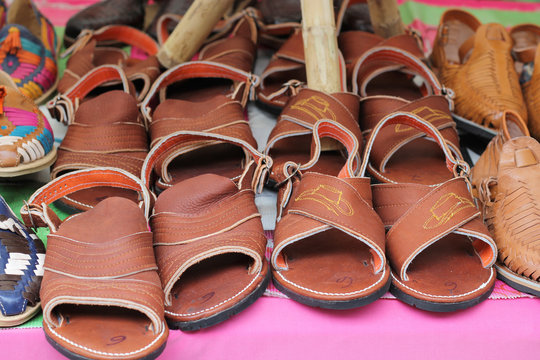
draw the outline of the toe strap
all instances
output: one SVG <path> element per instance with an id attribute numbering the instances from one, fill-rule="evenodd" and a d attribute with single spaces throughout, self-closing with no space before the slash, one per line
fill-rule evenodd
<path id="1" fill-rule="evenodd" d="M 415 184 L 385 185 L 376 185 L 373 190 L 375 206 L 386 225 L 392 226 L 387 235 L 387 248 L 388 256 L 393 268 L 398 271 L 402 280 L 408 280 L 407 271 L 409 266 L 419 254 L 431 245 L 451 233 L 461 234 L 469 237 L 484 267 L 490 267 L 497 258 L 497 248 L 480 218 L 480 213 L 475 205 L 463 177 L 458 177 L 434 187 Z"/>
<path id="2" fill-rule="evenodd" d="M 385 236 L 380 219 L 372 208 L 368 178 L 350 178 L 342 179 L 332 176 L 315 173 L 306 173 L 295 187 L 292 193 L 285 215 L 279 223 L 275 233 L 275 245 L 272 257 L 272 263 L 275 269 L 286 269 L 286 265 L 281 251 L 287 246 L 297 241 L 305 239 L 317 233 L 333 228 L 337 229 L 365 243 L 370 249 L 373 256 L 375 270 L 377 273 L 383 270 L 385 266 Z"/>

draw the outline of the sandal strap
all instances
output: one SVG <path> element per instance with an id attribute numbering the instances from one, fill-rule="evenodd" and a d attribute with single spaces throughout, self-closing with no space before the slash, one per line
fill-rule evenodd
<path id="1" fill-rule="evenodd" d="M 354 65 L 352 73 L 352 80 L 353 92 L 358 94 L 363 97 L 367 96 L 366 89 L 369 82 L 376 77 L 383 73 L 391 71 L 407 71 L 420 76 L 425 80 L 424 87 L 425 95 L 446 95 L 440 83 L 435 75 L 418 57 L 407 51 L 399 48 L 388 46 L 378 46 L 367 51 L 358 59 Z"/>
<path id="2" fill-rule="evenodd" d="M 393 268 L 397 270 L 402 280 L 408 281 L 407 271 L 408 267 L 421 252 L 434 243 L 451 233 L 455 233 L 468 236 L 475 239 L 472 243 L 485 268 L 490 267 L 495 261 L 497 257 L 497 247 L 480 219 L 480 214 L 469 191 L 468 185 L 463 177 L 457 177 L 435 187 L 417 184 L 381 184 L 373 186 L 373 198 L 374 204 L 385 225 L 391 227 L 387 234 L 387 254 Z"/>
<path id="3" fill-rule="evenodd" d="M 409 112 L 416 115 L 430 123 L 437 128 L 456 157 L 461 157 L 460 153 L 459 138 L 456 129 L 456 125 L 451 116 L 447 101 L 443 96 L 433 95 L 414 101 L 408 101 L 400 98 L 387 96 L 372 96 L 361 100 L 360 112 L 361 126 L 363 130 L 364 139 L 369 138 L 373 129 L 385 115 L 396 111 L 401 112 Z M 374 167 L 380 172 L 384 172 L 386 165 L 394 154 L 395 154 L 404 146 L 415 140 L 427 136 L 424 132 L 412 127 L 398 123 L 381 129 L 378 136 L 379 140 L 374 143 L 371 154 L 371 161 Z"/>
<path id="4" fill-rule="evenodd" d="M 384 269 L 386 260 L 384 251 L 385 235 L 381 221 L 371 206 L 369 178 L 342 178 L 316 173 L 308 173 L 303 175 L 300 181 L 295 184 L 287 210 L 276 229 L 274 250 L 272 256 L 272 263 L 275 269 L 286 270 L 287 265 L 281 251 L 287 246 L 295 242 L 309 237 L 317 233 L 331 229 L 337 229 L 365 243 L 370 249 L 373 256 L 375 270 L 376 274 Z"/>
<path id="5" fill-rule="evenodd" d="M 25 224 L 30 227 L 49 227 L 53 233 L 62 222 L 56 214 L 49 206 L 55 201 L 65 196 L 80 190 L 103 186 L 108 186 L 127 189 L 135 191 L 140 194 L 141 201 L 140 206 L 143 210 L 146 217 L 148 218 L 154 198 L 148 189 L 141 180 L 129 173 L 123 170 L 115 168 L 103 168 L 85 169 L 71 172 L 54 179 L 34 192 L 26 203 L 22 207 L 20 213 Z"/>
<path id="6" fill-rule="evenodd" d="M 141 103 L 141 111 L 148 125 L 152 122 L 154 108 L 157 101 L 156 97 L 158 94 L 163 97 L 168 86 L 172 84 L 183 80 L 201 78 L 219 78 L 232 80 L 235 85 L 231 95 L 232 98 L 237 98 L 244 106 L 248 100 L 254 100 L 255 96 L 255 89 L 259 83 L 259 78 L 255 75 L 232 67 L 227 65 L 214 62 L 200 61 L 193 61 L 180 64 L 164 72 L 154 83 Z"/>
<path id="7" fill-rule="evenodd" d="M 86 29 L 82 31 L 75 42 L 67 49 L 62 53 L 61 57 L 65 57 L 71 54 L 76 53 L 86 46 L 91 40 L 102 41 L 111 41 L 120 42 L 142 50 L 149 55 L 153 55 L 157 54 L 159 47 L 155 40 L 146 33 L 130 26 L 122 25 L 108 25 L 96 30 Z"/>
<path id="8" fill-rule="evenodd" d="M 47 107 L 53 116 L 61 122 L 67 125 L 71 124 L 73 120 L 75 112 L 79 106 L 80 101 L 84 99 L 91 91 L 103 85 L 120 82 L 123 88 L 126 93 L 131 93 L 131 86 L 126 77 L 125 73 L 119 66 L 113 65 L 104 65 L 95 68 L 86 74 L 69 89 L 64 93 L 59 95 L 47 103 Z"/>
<path id="9" fill-rule="evenodd" d="M 469 165 L 459 157 L 455 156 L 447 141 L 435 127 L 429 122 L 413 113 L 405 112 L 394 112 L 383 118 L 374 128 L 365 146 L 363 161 L 360 169 L 360 173 L 363 177 L 368 166 L 374 171 L 377 171 L 370 162 L 371 153 L 375 142 L 381 135 L 382 130 L 386 127 L 393 125 L 399 124 L 403 126 L 410 126 L 424 133 L 437 143 L 442 150 L 445 156 L 447 168 L 456 176 L 461 175 L 468 175 L 470 171 Z"/>

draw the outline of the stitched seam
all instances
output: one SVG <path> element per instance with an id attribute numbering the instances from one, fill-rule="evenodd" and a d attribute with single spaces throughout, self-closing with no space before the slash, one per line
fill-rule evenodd
<path id="1" fill-rule="evenodd" d="M 232 296 L 228 299 L 221 302 L 211 307 L 197 312 L 191 313 L 183 313 L 185 314 L 171 312 L 166 310 L 165 311 L 166 314 L 178 316 L 190 316 L 200 314 L 214 309 L 232 300 L 237 297 L 244 292 L 259 278 L 260 272 L 255 275 L 254 277 L 250 283 L 236 294 Z"/>
<path id="2" fill-rule="evenodd" d="M 404 287 L 416 293 L 426 296 L 436 298 L 442 298 L 440 299 L 447 298 L 457 298 L 466 296 L 476 292 L 481 289 L 485 287 L 490 281 L 493 277 L 494 273 L 493 268 L 491 268 L 491 274 L 487 282 L 481 284 L 480 286 L 473 290 L 463 294 L 450 296 L 436 295 L 427 294 L 411 288 L 406 285 L 399 280 L 393 273 L 391 274 L 393 279 L 394 280 Z"/>
<path id="3" fill-rule="evenodd" d="M 49 324 L 47 324 L 49 330 L 59 338 L 68 343 L 74 346 L 93 353 L 102 355 L 119 356 L 126 356 L 136 354 L 149 348 L 155 344 L 163 335 L 167 327 L 165 325 L 160 335 L 149 344 L 144 347 L 134 351 L 126 353 L 114 353 L 104 352 L 98 351 L 76 343 L 64 337 L 53 330 Z"/>
<path id="4" fill-rule="evenodd" d="M 352 295 L 360 293 L 370 289 L 374 287 L 382 281 L 386 272 L 386 267 L 384 267 L 384 269 L 379 280 L 371 285 L 363 289 L 352 292 L 346 293 L 333 293 L 321 292 L 307 288 L 306 288 L 295 283 L 287 279 L 282 275 L 281 271 L 277 271 L 277 273 L 283 280 L 292 285 L 300 289 L 314 293 L 322 295 L 337 296 L 341 296 Z"/>

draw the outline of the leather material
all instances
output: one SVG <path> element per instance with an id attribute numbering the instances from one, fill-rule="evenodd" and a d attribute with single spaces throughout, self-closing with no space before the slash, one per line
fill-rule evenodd
<path id="1" fill-rule="evenodd" d="M 112 90 L 90 99 L 85 98 L 94 89 L 114 76 L 122 81 L 126 87 L 126 81 L 121 69 L 114 67 L 105 66 L 97 68 L 76 84 L 63 97 L 62 104 L 54 104 L 54 100 L 50 106 L 57 110 L 66 117 L 69 124 L 67 132 L 58 149 L 58 158 L 51 170 L 51 175 L 53 179 L 64 173 L 80 169 L 108 166 L 125 170 L 134 175 L 139 175 L 148 150 L 148 142 L 145 125 L 139 112 L 136 100 L 126 91 Z M 134 193 L 105 188 L 100 191 L 96 189 L 79 192 L 62 201 L 78 209 L 85 210 L 95 205 L 102 199 L 109 196 L 121 196 L 136 200 Z M 77 104 L 81 103 L 72 116 L 66 114 L 74 113 L 73 103 Z"/>
<path id="2" fill-rule="evenodd" d="M 496 178 L 498 173 L 499 161 L 504 144 L 514 138 L 531 136 L 530 135 L 525 122 L 520 118 L 518 114 L 511 112 L 505 112 L 501 122 L 501 126 L 498 133 L 488 144 L 486 148 L 473 167 L 471 175 L 471 182 L 476 189 L 480 189 L 481 183 L 490 178 Z"/>
<path id="3" fill-rule="evenodd" d="M 63 56 L 71 55 L 66 64 L 66 69 L 58 84 L 58 91 L 62 94 L 66 92 L 86 74 L 98 66 L 107 65 L 118 65 L 124 70 L 128 79 L 134 83 L 137 91 L 137 99 L 142 100 L 148 91 L 151 85 L 160 74 L 160 66 L 156 57 L 158 46 L 156 42 L 146 34 L 132 27 L 119 25 L 109 25 L 93 31 L 85 30 L 72 46 L 65 51 Z M 128 53 L 117 47 L 103 47 L 105 42 L 111 42 L 125 44 L 141 50 L 148 56 L 144 59 L 130 57 Z"/>
<path id="4" fill-rule="evenodd" d="M 495 280 L 493 265 L 496 258 L 496 246 L 480 218 L 480 213 L 473 202 L 466 176 L 459 176 L 456 171 L 456 167 L 462 166 L 462 161 L 455 158 L 443 137 L 431 123 L 411 113 L 401 112 L 394 112 L 381 120 L 374 129 L 366 145 L 361 172 L 367 168 L 367 160 L 379 135 L 384 133 L 383 130 L 397 124 L 411 126 L 429 136 L 445 153 L 448 180 L 433 184 L 423 184 L 419 182 L 389 182 L 372 186 L 374 207 L 387 228 L 387 254 L 392 270 L 393 285 L 397 297 L 411 304 L 428 310 L 437 309 L 436 304 L 446 303 L 456 306 L 471 306 L 473 300 L 480 301 L 486 293 L 490 292 Z"/>
<path id="5" fill-rule="evenodd" d="M 62 351 L 67 351 L 88 358 L 108 358 L 137 359 L 162 351 L 167 338 L 168 329 L 164 319 L 164 298 L 154 257 L 151 234 L 148 230 L 147 218 L 151 202 L 150 192 L 133 176 L 114 169 L 97 169 L 74 172 L 56 179 L 35 192 L 20 212 L 26 221 L 36 226 L 49 226 L 51 231 L 48 237 L 48 248 L 41 294 L 43 300 L 44 328 L 46 335 Z M 136 203 L 120 198 L 106 199 L 87 212 L 74 215 L 63 221 L 50 221 L 52 212 L 48 206 L 57 199 L 79 189 L 106 185 L 136 189 L 142 194 L 144 212 Z M 110 339 L 114 334 L 122 334 L 122 339 L 113 349 L 110 345 Z M 118 260 L 111 263 L 111 257 Z"/>
<path id="6" fill-rule="evenodd" d="M 521 74 L 520 80 L 527 109 L 528 117 L 528 126 L 532 137 L 539 141 L 540 137 L 540 67 L 534 67 L 534 63 L 540 64 L 540 26 L 532 24 L 525 24 L 513 27 L 509 32 L 514 42 L 513 52 L 517 58 L 516 63 L 516 68 L 521 67 L 518 73 Z"/>
<path id="7" fill-rule="evenodd" d="M 65 39 L 66 46 L 70 46 L 84 29 L 96 30 L 104 26 L 116 24 L 119 25 L 125 25 L 140 29 L 143 27 L 145 13 L 144 8 L 144 1 L 140 0 L 104 0 L 93 4 L 85 8 L 74 15 L 66 22 Z"/>
<path id="8" fill-rule="evenodd" d="M 211 174 L 204 174 L 181 182 L 161 193 L 156 203 L 151 221 L 151 227 L 154 234 L 154 245 L 161 279 L 165 293 L 166 315 L 172 326 L 209 318 L 233 308 L 242 302 L 262 284 L 268 271 L 268 267 L 265 257 L 266 242 L 259 214 L 254 202 L 254 192 L 248 189 L 241 190 L 228 178 Z"/>
<path id="9" fill-rule="evenodd" d="M 342 125 L 357 138 L 361 140 L 361 134 L 358 124 L 358 97 L 350 93 L 338 93 L 329 94 L 305 88 L 301 90 L 298 94 L 291 99 L 278 118 L 277 123 L 270 134 L 267 143 L 265 154 L 271 157 L 274 165 L 270 174 L 270 178 L 277 183 L 282 182 L 286 177 L 282 172 L 284 165 L 288 162 L 295 162 L 300 170 L 312 169 L 310 170 L 335 175 L 340 171 L 342 155 L 338 152 L 343 148 L 340 144 L 327 139 L 325 145 L 324 152 L 316 162 L 309 161 L 314 158 L 314 149 L 312 139 L 312 129 L 319 120 L 328 119 Z"/>
<path id="10" fill-rule="evenodd" d="M 396 47 L 388 46 L 375 46 L 365 52 L 355 63 L 352 77 L 356 79 L 353 88 L 363 96 L 360 102 L 360 126 L 366 141 L 371 137 L 372 131 L 385 116 L 397 111 L 410 112 L 435 126 L 446 141 L 455 157 L 461 158 L 458 134 L 450 112 L 451 100 L 444 95 L 444 90 L 435 76 L 425 64 L 411 53 Z M 444 155 L 437 145 L 427 139 L 423 130 L 398 123 L 381 128 L 371 150 L 368 170 L 380 182 L 420 182 L 426 184 L 440 183 L 450 178 L 445 164 Z M 400 83 L 400 75 L 413 74 L 424 79 L 422 87 L 418 87 L 410 81 Z M 397 80 L 393 85 L 383 84 L 382 80 L 388 80 L 393 78 Z"/>
<path id="11" fill-rule="evenodd" d="M 494 238 L 499 250 L 499 266 L 504 267 L 512 276 L 503 275 L 503 281 L 510 281 L 511 287 L 518 283 L 524 286 L 523 290 L 529 289 L 534 293 L 538 294 L 540 265 L 540 253 L 535 250 L 539 241 L 540 221 L 538 182 L 540 178 L 540 146 L 536 140 L 528 136 L 528 132 L 524 123 L 517 114 L 508 112 L 503 119 L 502 126 L 497 136 L 491 140 L 486 149 L 473 169 L 473 182 L 477 190 L 477 196 L 483 208 L 483 214 L 484 220 Z"/>
<path id="12" fill-rule="evenodd" d="M 317 162 L 323 148 L 322 138 L 330 138 L 341 143 L 346 149 L 348 157 L 339 174 L 324 174 L 310 171 L 298 173 L 286 179 L 278 197 L 278 220 L 276 227 L 272 257 L 273 275 L 276 282 L 296 299 L 313 306 L 332 307 L 337 302 L 349 307 L 363 305 L 374 300 L 379 292 L 388 284 L 389 275 L 384 252 L 385 243 L 383 225 L 372 207 L 370 185 L 370 180 L 362 175 L 358 176 L 358 152 L 360 145 L 356 136 L 342 125 L 335 121 L 329 120 L 320 120 L 313 125 L 314 148 L 311 162 Z"/>
<path id="13" fill-rule="evenodd" d="M 527 111 L 519 84 L 518 76 L 514 69 L 511 53 L 513 41 L 503 26 L 498 24 L 481 24 L 478 20 L 468 13 L 460 10 L 449 10 L 442 15 L 431 57 L 433 64 L 438 70 L 441 81 L 445 86 L 454 90 L 455 94 L 455 110 L 457 114 L 484 126 L 499 129 L 503 111 L 510 110 L 519 114 L 523 119 L 527 119 Z"/>

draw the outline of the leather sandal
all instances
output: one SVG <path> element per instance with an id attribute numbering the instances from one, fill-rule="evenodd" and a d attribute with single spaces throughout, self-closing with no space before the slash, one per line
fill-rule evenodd
<path id="1" fill-rule="evenodd" d="M 27 321 L 39 312 L 41 308 L 39 294 L 43 273 L 43 267 L 45 256 L 45 248 L 42 242 L 31 229 L 25 226 L 12 211 L 6 201 L 0 195 L 0 261 L 3 265 L 0 271 L 0 321 L 0 327 L 16 326 Z"/>
<path id="2" fill-rule="evenodd" d="M 140 115 L 131 85 L 122 70 L 118 66 L 106 65 L 96 68 L 87 74 L 63 94 L 48 103 L 48 107 L 52 114 L 60 121 L 68 125 L 67 132 L 58 149 L 58 157 L 50 172 L 53 179 L 67 172 L 82 169 L 106 166 L 122 169 L 136 176 L 140 174 L 142 165 L 148 151 L 148 141 L 145 125 Z M 121 196 L 136 201 L 137 194 L 129 190 L 103 186 L 77 191 L 62 199 L 63 204 L 81 210 L 87 210 L 108 196 Z M 117 86 L 113 85 L 113 91 L 107 86 L 119 82 L 122 90 L 116 90 Z"/>
<path id="3" fill-rule="evenodd" d="M 438 130 L 429 122 L 412 113 L 402 112 L 394 112 L 381 120 L 373 130 L 365 148 L 364 158 L 372 162 L 371 152 L 377 142 L 383 141 L 380 135 L 384 129 L 392 125 L 409 126 L 424 133 L 439 145 L 445 156 L 443 162 L 447 167 L 447 176 L 438 182 L 429 184 L 414 181 L 381 183 L 372 186 L 374 207 L 387 229 L 386 240 L 387 255 L 392 271 L 392 280 L 391 293 L 407 304 L 428 311 L 443 312 L 454 311 L 470 307 L 488 298 L 494 286 L 496 277 L 493 266 L 497 255 L 497 248 L 482 220 L 479 212 L 474 203 L 468 178 L 468 164 L 455 156 Z M 364 171 L 369 164 L 363 162 L 360 172 Z"/>
<path id="4" fill-rule="evenodd" d="M 168 335 L 168 328 L 164 318 L 164 299 L 153 251 L 152 236 L 148 226 L 148 219 L 153 199 L 152 195 L 139 179 L 127 172 L 110 168 L 101 168 L 76 171 L 57 178 L 35 192 L 21 210 L 21 214 L 27 226 L 48 227 L 49 231 L 41 294 L 43 310 L 43 328 L 47 339 L 56 350 L 71 359 L 155 359 L 164 349 Z M 138 192 L 141 200 L 139 204 L 123 198 L 107 198 L 87 212 L 75 214 L 61 222 L 57 216 L 47 205 L 74 191 L 96 187 L 105 184 Z"/>
<path id="5" fill-rule="evenodd" d="M 396 111 L 410 112 L 433 124 L 441 133 L 455 157 L 461 158 L 460 145 L 455 123 L 451 116 L 452 99 L 446 89 L 441 86 L 436 77 L 420 59 L 407 51 L 394 47 L 378 46 L 367 51 L 357 60 L 353 72 L 353 91 L 360 93 L 360 127 L 363 131 L 364 140 L 367 140 L 380 120 L 389 114 Z M 368 169 L 371 175 L 381 182 L 392 182 L 396 183 L 409 182 L 428 184 L 438 183 L 448 178 L 448 172 L 444 162 L 445 156 L 438 146 L 421 131 L 402 124 L 397 124 L 383 128 L 379 134 L 380 140 L 374 144 Z M 407 81 L 392 83 L 391 87 L 379 81 L 401 75 L 408 76 Z M 421 79 L 419 87 L 412 79 Z"/>
<path id="6" fill-rule="evenodd" d="M 332 309 L 349 309 L 369 304 L 386 293 L 390 285 L 390 273 L 385 254 L 385 240 L 383 223 L 373 209 L 371 198 L 370 178 L 360 171 L 359 149 L 361 145 L 357 137 L 345 127 L 337 122 L 325 119 L 316 122 L 312 129 L 313 149 L 311 161 L 301 167 L 292 161 L 281 166 L 286 177 L 278 196 L 278 215 L 274 239 L 274 248 L 271 258 L 273 281 L 276 288 L 295 301 L 311 306 Z M 325 139 L 331 139 L 344 146 L 347 157 L 344 165 L 335 172 L 323 173 L 312 170 L 321 153 Z"/>
<path id="7" fill-rule="evenodd" d="M 244 150 L 248 154 L 247 165 L 242 177 L 232 179 L 227 176 L 218 175 L 221 169 L 214 171 L 208 167 L 206 174 L 196 175 L 179 182 L 162 192 L 157 199 L 151 219 L 151 227 L 154 234 L 154 245 L 161 278 L 165 293 L 165 314 L 170 328 L 190 331 L 218 324 L 246 308 L 264 293 L 269 280 L 268 264 L 265 257 L 266 241 L 259 213 L 255 205 L 251 179 L 246 174 L 252 172 L 256 164 L 261 164 L 264 156 L 251 146 L 244 146 Z M 242 140 L 213 132 L 179 131 L 163 139 L 151 150 L 144 164 L 141 177 L 146 184 L 151 184 L 151 176 L 161 152 L 166 153 L 176 148 L 178 144 L 190 144 L 214 142 L 229 143 L 242 146 Z"/>
<path id="8" fill-rule="evenodd" d="M 358 98 L 355 94 L 344 92 L 329 94 L 310 89 L 304 88 L 293 98 L 289 102 L 283 110 L 269 136 L 264 153 L 272 159 L 272 166 L 268 181 L 270 185 L 277 187 L 287 178 L 282 171 L 285 163 L 292 162 L 299 164 L 299 171 L 309 167 L 314 171 L 328 174 L 339 172 L 343 157 L 342 152 L 343 148 L 340 144 L 329 139 L 324 140 L 323 150 L 314 165 L 309 161 L 313 158 L 312 149 L 312 130 L 315 123 L 323 119 L 330 119 L 342 125 L 356 137 L 361 140 L 361 134 L 358 124 Z"/>
<path id="9" fill-rule="evenodd" d="M 498 135 L 490 142 L 473 169 L 473 185 L 476 185 L 477 195 L 483 210 L 484 221 L 493 236 L 499 250 L 498 260 L 495 266 L 500 279 L 515 289 L 540 297 L 540 253 L 535 245 L 540 241 L 540 216 L 538 212 L 540 195 L 538 184 L 540 180 L 540 145 L 536 140 L 530 137 L 525 124 L 516 113 L 506 112 Z"/>
<path id="10" fill-rule="evenodd" d="M 523 119 L 527 124 L 531 134 L 536 140 L 540 140 L 540 66 L 534 66 L 535 63 L 540 65 L 540 26 L 533 24 L 521 24 L 513 27 L 510 31 L 510 35 L 514 42 L 512 53 L 516 59 L 515 63 L 516 69 L 520 75 L 520 82 L 527 108 L 528 120 Z"/>
<path id="11" fill-rule="evenodd" d="M 64 51 L 62 57 L 70 56 L 66 64 L 66 68 L 63 75 L 58 84 L 58 92 L 62 95 L 86 74 L 95 68 L 104 65 L 118 65 L 123 69 L 127 77 L 134 85 L 137 92 L 137 98 L 140 102 L 148 91 L 151 85 L 160 74 L 160 66 L 156 56 L 159 46 L 150 36 L 139 30 L 125 25 L 109 25 L 96 30 L 83 30 L 73 45 Z M 131 55 L 117 45 L 125 44 L 131 46 Z M 143 54 L 134 56 L 134 49 L 139 49 Z M 111 42 L 117 46 L 110 46 Z M 144 54 L 145 58 L 140 58 Z"/>
<path id="12" fill-rule="evenodd" d="M 462 10 L 453 9 L 447 11 L 442 15 L 431 55 L 431 61 L 443 84 L 455 92 L 455 112 L 464 118 L 486 127 L 498 129 L 504 110 L 511 110 L 519 114 L 523 119 L 527 119 L 527 111 L 519 83 L 518 76 L 514 69 L 514 63 L 511 55 L 513 40 L 502 25 L 493 23 L 483 24 L 472 15 Z"/>

